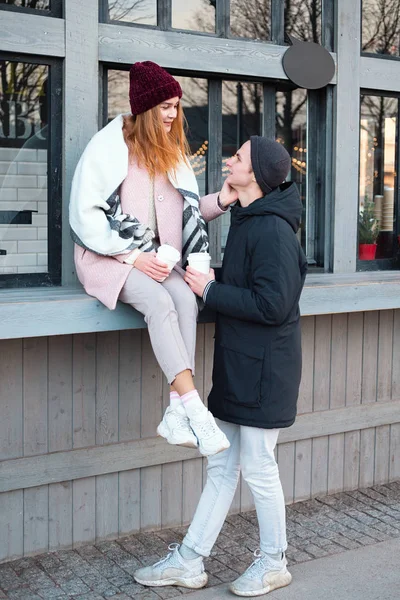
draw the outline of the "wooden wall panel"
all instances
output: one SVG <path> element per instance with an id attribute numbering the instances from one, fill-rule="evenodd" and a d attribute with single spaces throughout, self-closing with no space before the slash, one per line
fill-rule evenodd
<path id="1" fill-rule="evenodd" d="M 146 330 L 125 331 L 0 342 L 0 403 L 2 418 L 0 425 L 0 461 L 94 446 L 119 443 L 154 437 L 156 428 L 169 401 L 169 387 L 156 362 Z M 0 541 L 0 561 L 28 554 L 76 546 L 144 530 L 178 526 L 190 523 L 206 478 L 206 460 L 196 457 L 164 464 L 161 452 L 160 464 L 0 493 L 0 526 L 3 534 Z M 303 374 L 298 407 L 299 414 L 350 408 L 363 404 L 396 402 L 400 393 L 400 320 L 400 310 L 307 317 L 302 319 L 303 345 Z M 400 422 L 383 423 L 375 427 L 319 436 L 316 430 L 311 438 L 278 444 L 276 451 L 286 502 L 290 503 L 319 495 L 400 479 Z M 205 401 L 211 388 L 214 324 L 198 326 L 195 383 Z M 246 511 L 255 507 L 248 485 L 240 481 L 230 512 Z"/>
<path id="2" fill-rule="evenodd" d="M 329 409 L 330 399 L 331 365 L 332 325 L 332 315 L 316 316 L 315 327 L 314 372 L 313 405 L 313 411 L 324 411 Z M 328 488 L 328 463 L 329 441 L 328 435 L 312 439 L 312 457 L 311 492 L 312 496 L 327 494 Z"/>
<path id="3" fill-rule="evenodd" d="M 331 369 L 330 388 L 330 409 L 345 407 L 346 399 L 346 382 L 347 354 L 348 330 L 348 315 L 344 314 L 332 315 Z M 329 436 L 328 451 L 328 477 L 327 488 L 330 493 L 335 493 L 343 490 L 344 482 L 344 433 Z"/>
<path id="4" fill-rule="evenodd" d="M 363 337 L 364 319 L 362 313 L 353 313 L 348 315 L 347 355 L 346 368 L 346 400 L 345 405 L 349 407 L 361 405 L 362 389 L 363 363 Z M 351 431 L 344 434 L 344 465 L 343 488 L 347 490 L 355 489 L 358 485 L 359 477 L 360 445 L 360 431 Z"/>
<path id="5" fill-rule="evenodd" d="M 73 335 L 72 379 L 73 411 L 73 448 L 81 448 L 95 445 L 96 441 L 96 334 Z M 72 481 L 72 524 L 73 546 L 77 547 L 83 544 L 95 542 L 96 538 L 96 489 L 94 476 Z"/>

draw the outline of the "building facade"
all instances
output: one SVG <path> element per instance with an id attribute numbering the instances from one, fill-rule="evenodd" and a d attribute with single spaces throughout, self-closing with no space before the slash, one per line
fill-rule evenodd
<path id="1" fill-rule="evenodd" d="M 167 68 L 182 84 L 192 162 L 202 193 L 219 190 L 226 174 L 226 161 L 251 134 L 274 136 L 292 155 L 291 179 L 297 182 L 304 206 L 299 238 L 309 261 L 309 273 L 301 302 L 303 334 L 303 375 L 297 424 L 281 433 L 277 454 L 287 502 L 400 478 L 400 350 L 399 197 L 400 0 L 389 0 L 182 0 L 3 0 L 0 9 L 0 561 L 145 530 L 189 523 L 204 482 L 204 464 L 195 451 L 165 445 L 154 433 L 169 395 L 167 386 L 154 358 L 142 317 L 123 304 L 112 312 L 82 291 L 76 278 L 68 220 L 69 191 L 75 166 L 90 137 L 117 114 L 128 111 L 128 70 L 133 61 L 152 60 Z M 289 36 L 324 46 L 331 54 L 337 70 L 327 87 L 310 90 L 298 88 L 286 77 L 281 61 L 291 42 Z M 214 325 L 205 313 L 198 327 L 196 384 L 205 398 L 210 388 Z M 210 224 L 211 252 L 215 268 L 221 265 L 230 218 L 225 216 Z M 253 507 L 250 492 L 242 481 L 231 510 L 247 510 Z M 359 245 L 368 242 L 374 246 L 369 257 Z"/>

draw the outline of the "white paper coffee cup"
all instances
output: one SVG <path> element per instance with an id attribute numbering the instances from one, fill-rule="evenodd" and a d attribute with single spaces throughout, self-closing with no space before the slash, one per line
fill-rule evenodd
<path id="1" fill-rule="evenodd" d="M 162 244 L 157 250 L 157 259 L 161 262 L 167 265 L 170 271 L 172 270 L 181 257 L 180 252 L 173 247 L 167 244 Z M 166 280 L 164 278 L 160 280 L 160 282 Z"/>
<path id="2" fill-rule="evenodd" d="M 190 253 L 188 257 L 188 262 L 189 266 L 204 274 L 208 274 L 210 270 L 211 257 L 208 253 L 204 252 L 200 252 L 198 253 Z"/>

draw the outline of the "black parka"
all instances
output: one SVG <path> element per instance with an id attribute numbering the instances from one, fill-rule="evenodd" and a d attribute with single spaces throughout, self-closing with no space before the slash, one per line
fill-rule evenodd
<path id="1" fill-rule="evenodd" d="M 227 241 L 221 273 L 220 281 L 211 285 L 206 298 L 206 305 L 217 312 L 212 389 L 209 398 L 209 407 L 214 416 L 222 420 L 243 425 L 265 428 L 283 428 L 292 425 L 296 416 L 296 407 L 301 374 L 301 339 L 299 301 L 307 269 L 307 261 L 296 236 L 303 207 L 295 183 L 286 183 L 244 208 L 237 204 L 231 209 L 231 225 Z"/>

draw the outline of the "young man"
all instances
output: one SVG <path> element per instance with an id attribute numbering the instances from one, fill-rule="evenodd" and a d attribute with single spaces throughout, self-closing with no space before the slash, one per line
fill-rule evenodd
<path id="1" fill-rule="evenodd" d="M 287 548 L 284 498 L 274 453 L 280 428 L 291 426 L 295 421 L 297 398 L 301 375 L 301 342 L 299 300 L 306 274 L 307 262 L 296 235 L 303 209 L 295 183 L 282 183 L 289 173 L 291 161 L 287 152 L 278 142 L 254 135 L 227 163 L 230 173 L 220 193 L 220 204 L 227 206 L 234 198 L 239 201 L 231 208 L 231 225 L 226 246 L 220 280 L 216 283 L 213 270 L 206 276 L 188 267 L 185 281 L 217 314 L 212 389 L 208 400 L 210 409 L 230 443 L 230 448 L 208 459 L 207 481 L 191 525 L 181 546 L 174 545 L 166 558 L 152 566 L 140 569 L 134 575 L 138 582 L 149 586 L 180 585 L 192 588 L 204 587 L 208 579 L 203 566 L 203 558 L 209 555 L 221 529 L 232 501 L 241 471 L 253 494 L 260 530 L 260 548 L 253 563 L 229 588 L 238 596 L 258 596 L 289 584 L 291 580 L 284 552 Z"/>

